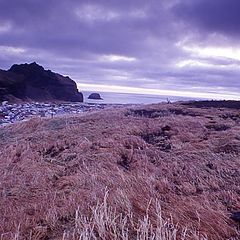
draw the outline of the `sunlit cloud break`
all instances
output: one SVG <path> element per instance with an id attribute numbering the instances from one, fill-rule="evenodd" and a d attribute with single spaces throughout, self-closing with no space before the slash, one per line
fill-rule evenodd
<path id="1" fill-rule="evenodd" d="M 23 48 L 18 47 L 4 46 L 0 46 L 0 54 L 5 55 L 18 55 L 24 53 L 26 50 Z"/>
<path id="2" fill-rule="evenodd" d="M 123 56 L 115 55 L 104 55 L 100 57 L 99 60 L 102 61 L 117 62 L 131 62 L 136 61 L 136 59 L 132 57 Z"/>
<path id="3" fill-rule="evenodd" d="M 191 47 L 187 46 L 183 46 L 183 50 L 184 50 L 197 56 L 204 57 L 216 57 L 227 58 L 240 61 L 240 48 L 227 47 L 223 48 L 215 47 L 202 47 L 193 46 Z"/>
<path id="4" fill-rule="evenodd" d="M 78 83 L 77 85 L 79 89 L 79 90 L 86 91 L 95 91 L 97 88 L 99 92 L 127 93 L 138 94 L 154 95 L 165 96 L 173 96 L 195 98 L 213 99 L 216 100 L 231 100 L 229 99 L 236 100 L 240 100 L 240 97 L 238 93 L 214 93 L 187 91 L 183 91 L 159 89 L 150 89 L 134 87 L 118 86 L 111 85 L 88 84 L 84 84 Z"/>

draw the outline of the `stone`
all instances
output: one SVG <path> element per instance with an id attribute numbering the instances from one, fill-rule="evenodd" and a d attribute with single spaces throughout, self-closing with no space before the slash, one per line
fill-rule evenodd
<path id="1" fill-rule="evenodd" d="M 3 101 L 2 104 L 2 106 L 6 106 L 8 103 L 8 101 Z"/>

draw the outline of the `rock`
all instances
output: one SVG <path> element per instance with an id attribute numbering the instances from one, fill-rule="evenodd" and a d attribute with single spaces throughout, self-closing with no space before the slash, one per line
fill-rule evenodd
<path id="1" fill-rule="evenodd" d="M 0 70 L 0 101 L 5 101 L 7 100 L 16 102 L 17 100 L 26 101 L 62 101 L 79 102 L 83 102 L 83 95 L 78 91 L 76 83 L 71 79 L 69 77 L 65 77 L 61 75 L 45 69 L 41 66 L 34 62 L 30 64 L 16 64 L 11 67 L 8 71 Z"/>
<path id="2" fill-rule="evenodd" d="M 240 223 L 240 212 L 235 212 L 231 215 L 231 219 L 235 221 Z"/>
<path id="3" fill-rule="evenodd" d="M 2 104 L 2 106 L 6 106 L 8 103 L 8 101 L 3 101 Z"/>
<path id="4" fill-rule="evenodd" d="M 91 93 L 88 98 L 89 99 L 99 100 L 103 100 L 100 95 L 99 93 Z"/>

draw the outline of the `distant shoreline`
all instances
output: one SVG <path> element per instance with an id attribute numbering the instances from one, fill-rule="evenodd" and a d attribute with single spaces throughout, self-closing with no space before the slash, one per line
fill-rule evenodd
<path id="1" fill-rule="evenodd" d="M 97 102 L 49 102 L 43 103 L 37 102 L 15 103 L 11 104 L 6 102 L 0 106 L 0 126 L 7 125 L 13 123 L 23 121 L 35 117 L 39 117 L 41 118 L 48 117 L 52 118 L 58 116 L 64 116 L 69 115 L 80 114 L 86 112 L 98 111 L 103 109 L 110 108 L 132 107 L 150 105 L 148 104 L 123 104 L 105 103 L 101 101 Z M 176 103 L 190 107 L 201 108 L 217 108 L 236 109 L 240 109 L 240 101 L 231 100 L 215 101 L 208 101 L 180 101 Z M 175 104 L 175 103 L 168 102 L 162 102 L 158 104 Z"/>
<path id="2" fill-rule="evenodd" d="M 75 102 L 48 102 L 44 103 L 34 102 L 27 102 L 25 103 L 4 103 L 0 108 L 0 126 L 22 121 L 35 117 L 39 117 L 41 118 L 48 117 L 52 118 L 56 116 L 62 116 L 72 114 L 80 114 L 85 112 L 98 111 L 109 107 L 115 107 L 128 106 L 123 104 L 106 104 L 102 103 L 102 104 L 78 102 L 74 103 Z"/>

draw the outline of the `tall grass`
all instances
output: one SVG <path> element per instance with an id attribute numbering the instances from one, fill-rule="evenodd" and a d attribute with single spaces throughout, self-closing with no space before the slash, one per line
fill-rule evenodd
<path id="1" fill-rule="evenodd" d="M 165 220 L 162 216 L 162 210 L 160 204 L 157 200 L 153 203 L 150 201 L 145 213 L 141 218 L 136 219 L 135 215 L 130 209 L 126 212 L 117 213 L 117 209 L 109 205 L 108 201 L 108 192 L 106 192 L 102 203 L 99 203 L 95 206 L 90 208 L 90 216 L 82 215 L 79 207 L 76 211 L 74 228 L 70 231 L 64 232 L 62 240 L 92 240 L 96 239 L 117 240 L 129 240 L 133 239 L 138 240 L 184 240 L 188 239 L 203 240 L 207 240 L 207 237 L 191 230 L 179 227 L 177 224 L 174 224 L 172 219 Z M 154 208 L 154 216 L 150 216 L 149 211 L 150 206 Z"/>
<path id="2" fill-rule="evenodd" d="M 68 116 L 51 119 L 34 119 L 0 128 L 0 240 L 34 240 L 119 239 L 128 239 L 139 240 L 143 239 L 180 240 L 196 239 L 223 240 L 235 240 L 240 239 L 239 225 L 231 220 L 230 215 L 239 209 L 239 182 L 240 130 L 239 121 L 234 119 L 237 113 L 232 110 L 190 109 L 173 104 L 166 106 L 159 105 L 146 107 L 133 115 L 128 109 L 103 111 L 79 116 Z M 105 195 L 105 189 L 110 190 Z"/>

